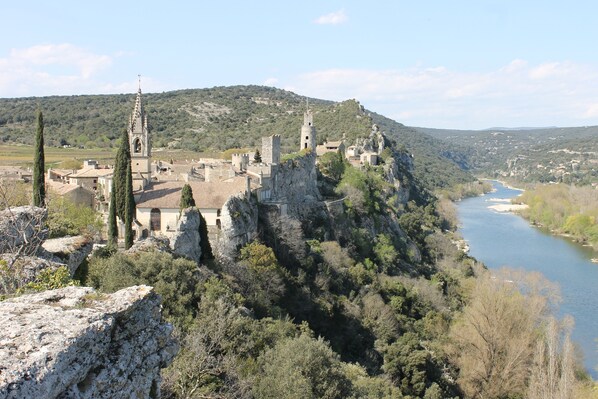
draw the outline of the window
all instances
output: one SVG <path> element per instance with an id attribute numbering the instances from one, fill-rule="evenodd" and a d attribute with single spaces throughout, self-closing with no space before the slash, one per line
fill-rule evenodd
<path id="1" fill-rule="evenodd" d="M 150 230 L 153 231 L 160 231 L 161 229 L 161 213 L 160 209 L 156 208 L 152 208 L 150 212 Z"/>
<path id="2" fill-rule="evenodd" d="M 136 138 L 133 142 L 133 149 L 134 153 L 141 153 L 141 140 L 138 138 Z"/>

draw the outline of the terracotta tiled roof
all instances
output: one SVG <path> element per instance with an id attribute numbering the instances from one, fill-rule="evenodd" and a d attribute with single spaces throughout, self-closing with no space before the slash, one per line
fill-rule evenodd
<path id="1" fill-rule="evenodd" d="M 51 180 L 47 180 L 49 181 L 46 181 L 47 186 L 54 192 L 61 196 L 78 189 L 82 189 L 91 192 L 93 192 L 80 186 L 75 184 L 67 184 L 56 181 Z"/>
<path id="2" fill-rule="evenodd" d="M 236 177 L 225 181 L 213 182 L 192 182 L 186 183 L 182 181 L 175 182 L 171 181 L 156 182 L 152 183 L 151 187 L 143 192 L 137 202 L 137 208 L 179 209 L 180 201 L 182 187 L 186 184 L 190 185 L 192 189 L 195 202 L 197 207 L 203 209 L 220 209 L 229 197 L 241 193 L 245 193 L 246 187 L 246 182 L 245 177 Z M 259 186 L 252 181 L 252 189 Z"/>
<path id="3" fill-rule="evenodd" d="M 105 176 L 112 175 L 114 171 L 114 169 L 83 169 L 78 171 L 74 174 L 70 175 L 71 178 L 95 178 Z"/>

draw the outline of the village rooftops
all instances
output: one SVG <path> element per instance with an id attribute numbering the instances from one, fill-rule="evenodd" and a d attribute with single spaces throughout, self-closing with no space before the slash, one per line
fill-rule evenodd
<path id="1" fill-rule="evenodd" d="M 95 169 L 92 168 L 88 169 L 82 169 L 71 175 L 68 177 L 77 179 L 80 178 L 94 178 L 106 176 L 111 175 L 114 173 L 114 169 L 107 169 L 109 168 L 103 169 Z"/>
<path id="2" fill-rule="evenodd" d="M 51 180 L 47 180 L 46 183 L 49 188 L 54 192 L 57 194 L 62 196 L 70 192 L 81 188 L 81 186 L 70 184 L 60 182 Z"/>
<path id="3" fill-rule="evenodd" d="M 201 209 L 220 209 L 230 197 L 239 194 L 245 194 L 247 186 L 246 177 L 239 176 L 227 180 L 214 182 L 192 182 L 186 183 L 181 181 L 175 182 L 171 181 L 155 182 L 141 194 L 137 203 L 137 208 L 179 209 L 180 204 L 181 192 L 183 185 L 188 184 L 191 186 L 196 206 Z M 252 180 L 251 189 L 259 188 L 259 185 Z"/>

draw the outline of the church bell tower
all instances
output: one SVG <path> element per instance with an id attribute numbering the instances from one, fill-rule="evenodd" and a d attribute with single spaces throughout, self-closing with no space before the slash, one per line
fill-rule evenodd
<path id="1" fill-rule="evenodd" d="M 138 172 L 141 174 L 146 182 L 149 182 L 151 177 L 151 145 L 147 120 L 147 116 L 142 103 L 142 94 L 139 80 L 139 87 L 134 108 L 129 121 L 128 132 L 131 155 L 131 168 L 134 179 Z"/>

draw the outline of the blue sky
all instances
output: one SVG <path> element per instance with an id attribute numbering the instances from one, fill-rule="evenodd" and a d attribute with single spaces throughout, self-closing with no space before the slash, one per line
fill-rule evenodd
<path id="1" fill-rule="evenodd" d="M 60 1 L 32 1 L 3 3 L 0 30 L 0 97 L 119 93 L 136 91 L 138 73 L 142 75 L 143 92 L 244 84 L 268 85 L 290 90 L 302 95 L 339 101 L 354 97 L 367 108 L 412 126 L 479 129 L 497 126 L 573 126 L 598 124 L 598 54 L 596 50 L 598 3 L 590 1 L 482 0 L 308 1 L 298 2 L 270 1 Z"/>

